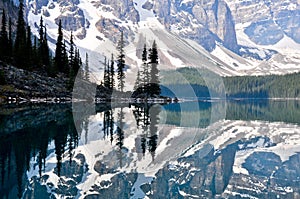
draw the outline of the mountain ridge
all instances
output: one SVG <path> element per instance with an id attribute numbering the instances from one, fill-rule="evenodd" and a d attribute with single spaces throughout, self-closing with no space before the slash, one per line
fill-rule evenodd
<path id="1" fill-rule="evenodd" d="M 159 29 L 163 32 L 176 35 L 173 42 L 177 43 L 180 39 L 194 42 L 192 48 L 203 49 L 200 56 L 205 55 L 217 63 L 217 71 L 212 67 L 206 67 L 222 76 L 258 75 L 279 74 L 285 74 L 299 71 L 300 56 L 296 53 L 298 49 L 292 49 L 293 56 L 281 52 L 284 47 L 273 49 L 273 45 L 288 38 L 296 43 L 298 40 L 293 36 L 297 29 L 291 29 L 288 35 L 285 31 L 281 39 L 275 43 L 261 43 L 255 40 L 256 36 L 252 27 L 261 22 L 260 18 L 268 18 L 272 19 L 271 12 L 265 13 L 261 16 L 250 21 L 243 18 L 237 8 L 242 6 L 231 1 L 215 0 L 188 1 L 184 0 L 180 1 L 127 0 L 118 5 L 117 1 L 109 1 L 101 0 L 97 1 L 81 0 L 69 2 L 63 0 L 55 1 L 36 0 L 27 2 L 28 14 L 28 20 L 31 25 L 36 26 L 37 20 L 42 14 L 48 24 L 49 36 L 55 40 L 57 29 L 56 25 L 60 18 L 63 22 L 64 33 L 68 39 L 70 31 L 74 32 L 76 43 L 82 49 L 82 53 L 88 52 L 92 54 L 91 61 L 94 73 L 103 73 L 97 66 L 103 55 L 108 56 L 112 53 L 117 53 L 114 46 L 122 30 L 127 41 L 127 51 L 133 52 L 138 47 L 143 39 L 147 44 L 154 40 L 165 42 L 161 34 L 153 37 L 152 28 Z M 170 64 L 169 69 L 190 65 L 182 58 L 187 55 L 163 45 L 161 47 L 164 51 L 160 53 L 164 59 L 163 68 Z M 138 56 L 129 55 L 127 60 L 131 70 L 135 73 L 140 62 Z M 289 69 L 283 66 L 287 63 L 280 60 L 273 59 L 277 53 L 288 59 L 294 57 L 295 62 Z M 278 16 L 285 12 L 286 8 L 276 1 L 274 5 L 269 3 L 270 8 L 275 9 Z M 297 12 L 299 6 L 297 2 L 289 15 L 290 16 Z M 140 29 L 149 29 L 150 34 L 141 36 Z M 270 36 L 262 32 L 260 38 L 269 38 Z M 266 32 L 274 32 L 272 28 L 267 28 Z M 254 11 L 247 7 L 246 13 Z M 207 62 L 199 62 L 203 65 L 210 64 Z M 276 67 L 272 67 L 276 61 Z M 240 63 L 250 63 L 245 65 Z M 223 70 L 227 72 L 219 72 Z"/>

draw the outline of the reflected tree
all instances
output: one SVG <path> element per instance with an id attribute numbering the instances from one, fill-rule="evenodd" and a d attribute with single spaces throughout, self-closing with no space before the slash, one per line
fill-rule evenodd
<path id="1" fill-rule="evenodd" d="M 157 147 L 158 132 L 159 114 L 161 110 L 159 106 L 153 105 L 155 106 L 153 106 L 146 103 L 144 104 L 139 104 L 134 106 L 134 108 L 133 112 L 136 122 L 138 129 L 142 129 L 143 133 L 141 136 L 141 147 L 143 155 L 145 154 L 147 148 L 151 154 L 154 161 L 155 155 L 155 151 Z"/>

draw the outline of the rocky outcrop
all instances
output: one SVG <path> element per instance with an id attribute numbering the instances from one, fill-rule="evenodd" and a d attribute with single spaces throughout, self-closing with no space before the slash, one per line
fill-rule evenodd
<path id="1" fill-rule="evenodd" d="M 100 18 L 96 24 L 98 31 L 104 34 L 106 38 L 108 38 L 115 43 L 119 40 L 120 36 L 120 31 L 123 31 L 125 41 L 133 41 L 134 39 L 134 35 L 133 31 L 129 26 L 125 25 L 124 26 L 124 21 L 126 25 L 129 21 L 136 25 L 139 20 L 140 20 L 139 15 L 137 11 L 134 7 L 133 1 L 129 0 L 122 1 L 114 0 L 106 1 L 108 0 L 102 0 L 98 1 L 94 1 L 93 3 L 95 7 L 103 12 L 109 12 L 113 14 L 116 18 L 116 19 L 109 18 L 104 15 L 98 17 Z"/>
<path id="2" fill-rule="evenodd" d="M 23 98 L 28 100 L 34 98 L 61 98 L 70 99 L 71 93 L 67 88 L 68 79 L 64 77 L 60 77 L 54 78 L 45 76 L 42 74 L 21 69 L 2 63 L 0 63 L 0 70 L 3 70 L 4 76 L 5 74 L 6 85 L 0 86 L 1 95 L 7 99 L 10 97 L 13 98 L 19 98 L 19 99 Z"/>
<path id="3" fill-rule="evenodd" d="M 275 0 L 271 1 L 257 0 L 259 1 L 243 1 L 227 0 L 228 4 L 232 12 L 234 19 L 236 23 L 251 23 L 246 28 L 245 32 L 249 37 L 252 41 L 258 44 L 266 45 L 275 44 L 283 38 L 284 34 L 292 38 L 296 42 L 300 43 L 300 38 L 299 33 L 300 29 L 300 25 L 298 22 L 300 19 L 300 5 L 298 0 L 292 0 L 287 3 L 286 1 Z"/>
<path id="4" fill-rule="evenodd" d="M 235 52 L 239 49 L 238 48 L 235 32 L 234 22 L 229 8 L 225 1 L 221 0 L 209 1 L 185 1 L 166 0 L 162 1 L 154 1 L 154 12 L 158 15 L 159 19 L 166 27 L 166 28 L 179 34 L 180 36 L 194 40 L 198 42 L 208 50 L 210 51 L 214 49 L 216 41 L 222 42 L 224 46 Z"/>

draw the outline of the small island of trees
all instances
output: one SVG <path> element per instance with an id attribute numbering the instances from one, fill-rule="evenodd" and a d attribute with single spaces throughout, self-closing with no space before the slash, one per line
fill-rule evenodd
<path id="1" fill-rule="evenodd" d="M 132 99 L 136 102 L 139 101 L 146 102 L 155 100 L 162 101 L 171 100 L 161 95 L 161 91 L 159 83 L 159 71 L 158 66 L 159 62 L 158 51 L 157 45 L 155 39 L 153 42 L 151 47 L 147 48 L 146 44 L 144 44 L 142 55 L 142 65 L 140 70 L 138 70 L 136 80 L 134 86 L 133 91 L 125 91 L 124 86 L 125 88 L 125 53 L 124 48 L 125 44 L 124 39 L 123 32 L 121 32 L 121 37 L 118 43 L 117 47 L 118 55 L 115 61 L 113 53 L 109 61 L 105 56 L 104 61 L 104 72 L 103 81 L 97 87 L 96 101 L 100 102 L 105 101 L 112 101 L 110 100 L 119 101 L 120 99 L 127 100 Z M 116 68 L 115 67 L 115 62 L 117 63 Z M 117 95 L 118 99 L 115 98 Z"/>

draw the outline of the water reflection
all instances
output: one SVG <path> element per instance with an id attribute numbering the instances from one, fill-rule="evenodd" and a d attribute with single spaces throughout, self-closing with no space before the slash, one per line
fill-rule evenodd
<path id="1" fill-rule="evenodd" d="M 295 183 L 299 181 L 300 173 L 294 166 L 300 164 L 297 157 L 298 136 L 298 127 L 292 124 L 300 124 L 300 110 L 298 101 L 231 101 L 226 103 L 227 110 L 225 119 L 212 124 L 211 119 L 212 107 L 224 106 L 224 102 L 205 101 L 207 102 L 187 102 L 175 104 L 161 105 L 146 104 L 116 105 L 112 108 L 110 104 L 99 104 L 92 110 L 82 109 L 78 117 L 73 119 L 71 105 L 41 105 L 7 106 L 1 107 L 0 126 L 0 154 L 1 178 L 0 195 L 4 198 L 30 197 L 37 198 L 51 198 L 51 195 L 58 197 L 103 198 L 127 198 L 140 196 L 177 198 L 189 195 L 193 196 L 214 197 L 221 194 L 225 197 L 230 195 L 229 191 L 243 192 L 239 189 L 230 188 L 236 181 L 246 187 L 247 182 L 240 180 L 240 176 L 246 176 L 250 179 L 264 184 L 267 178 L 269 189 L 276 189 L 275 184 L 297 190 Z M 290 147 L 291 154 L 285 160 L 279 151 L 286 147 Z M 236 172 L 238 157 L 245 157 L 240 165 L 241 173 Z M 259 146 L 264 152 L 254 151 Z M 260 173 L 258 167 L 267 172 Z M 265 159 L 258 164 L 256 164 L 259 159 Z M 287 183 L 285 179 L 290 180 L 294 183 Z M 282 123 L 269 123 L 265 121 Z M 263 191 L 268 194 L 267 189 Z M 194 109 L 199 106 L 199 110 Z"/>
<path id="2" fill-rule="evenodd" d="M 71 162 L 73 149 L 78 145 L 78 135 L 73 124 L 71 108 L 67 105 L 38 105 L 32 106 L 17 106 L 19 107 L 10 106 L 2 107 L 1 118 L 0 160 L 1 168 L 1 178 L 0 195 L 4 198 L 14 198 L 21 197 L 26 183 L 28 183 L 26 176 L 26 172 L 30 170 L 31 162 L 33 157 L 35 162 L 34 167 L 36 167 L 40 176 L 45 169 L 46 159 L 49 154 L 49 144 L 53 143 L 55 147 L 56 161 L 55 171 L 59 176 L 60 174 L 63 156 L 65 153 L 68 154 Z"/>

